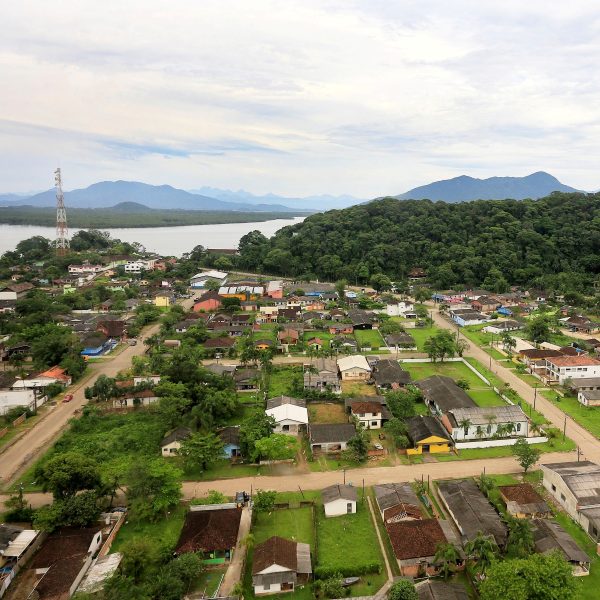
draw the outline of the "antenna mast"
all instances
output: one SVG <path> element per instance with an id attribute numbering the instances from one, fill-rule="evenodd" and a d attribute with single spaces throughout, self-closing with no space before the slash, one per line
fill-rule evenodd
<path id="1" fill-rule="evenodd" d="M 55 172 L 55 183 L 57 206 L 56 237 L 56 252 L 58 256 L 65 256 L 70 246 L 68 235 L 68 230 L 66 212 L 64 201 L 64 196 L 62 188 L 61 169 L 57 168 Z"/>

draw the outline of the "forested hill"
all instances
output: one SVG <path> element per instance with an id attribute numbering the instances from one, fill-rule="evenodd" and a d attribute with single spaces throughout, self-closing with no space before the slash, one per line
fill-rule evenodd
<path id="1" fill-rule="evenodd" d="M 600 270 L 600 194 L 556 193 L 538 200 L 491 200 L 452 204 L 424 200 L 404 201 L 388 198 L 344 209 L 313 215 L 299 224 L 283 228 L 270 241 L 254 231 L 240 241 L 241 262 L 245 267 L 288 275 L 310 274 L 331 280 L 346 278 L 349 282 L 366 281 L 375 273 L 382 272 L 394 279 L 405 278 L 412 267 L 424 267 L 436 288 L 447 288 L 458 284 L 482 285 L 499 291 L 508 284 L 557 283 L 559 279 L 571 281 L 568 287 L 578 288 Z"/>

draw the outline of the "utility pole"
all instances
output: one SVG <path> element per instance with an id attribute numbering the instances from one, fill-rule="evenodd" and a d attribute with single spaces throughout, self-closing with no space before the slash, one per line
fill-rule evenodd
<path id="1" fill-rule="evenodd" d="M 563 441 L 565 440 L 566 434 L 566 429 L 567 419 L 565 415 L 564 419 L 563 434 Z"/>
<path id="2" fill-rule="evenodd" d="M 70 248 L 70 243 L 68 237 L 68 231 L 66 211 L 64 203 L 64 196 L 62 188 L 61 169 L 57 168 L 55 172 L 56 206 L 57 210 L 56 231 L 56 254 L 59 256 L 65 256 Z"/>
<path id="3" fill-rule="evenodd" d="M 537 394 L 538 388 L 538 383 L 535 384 L 534 395 L 534 400 L 533 407 L 535 411 L 536 405 Z"/>

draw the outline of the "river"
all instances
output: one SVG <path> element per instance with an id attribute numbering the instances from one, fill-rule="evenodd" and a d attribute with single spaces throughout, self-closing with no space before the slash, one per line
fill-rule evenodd
<path id="1" fill-rule="evenodd" d="M 163 255 L 181 256 L 183 253 L 191 251 L 196 245 L 201 245 L 207 248 L 236 248 L 242 236 L 253 230 L 258 230 L 268 237 L 272 236 L 276 231 L 286 226 L 301 222 L 305 217 L 297 217 L 290 219 L 278 219 L 260 222 L 220 224 L 184 226 L 175 227 L 129 228 L 102 229 L 111 233 L 111 237 L 129 242 L 139 242 L 148 250 Z M 39 235 L 51 239 L 55 239 L 55 229 L 51 227 L 16 225 L 0 224 L 0 254 L 14 249 L 19 242 L 30 237 Z"/>

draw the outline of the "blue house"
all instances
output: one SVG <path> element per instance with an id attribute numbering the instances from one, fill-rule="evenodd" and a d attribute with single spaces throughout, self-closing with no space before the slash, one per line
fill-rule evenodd
<path id="1" fill-rule="evenodd" d="M 115 343 L 111 338 L 108 338 L 104 335 L 96 332 L 86 337 L 83 341 L 84 348 L 81 352 L 81 356 L 93 357 L 101 355 L 110 350 L 114 347 Z"/>
<path id="2" fill-rule="evenodd" d="M 230 459 L 241 456 L 239 438 L 239 426 L 228 426 L 219 431 L 219 435 L 224 445 L 223 453 L 225 457 Z"/>

